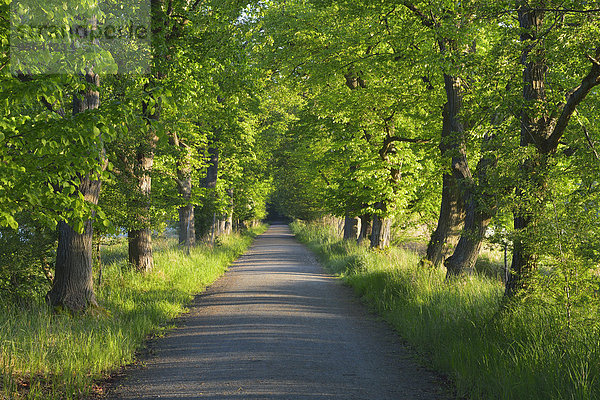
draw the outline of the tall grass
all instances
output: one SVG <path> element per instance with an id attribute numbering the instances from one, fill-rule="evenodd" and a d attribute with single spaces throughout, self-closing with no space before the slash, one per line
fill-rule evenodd
<path id="1" fill-rule="evenodd" d="M 399 332 L 431 365 L 451 378 L 456 385 L 458 395 L 473 399 L 600 399 L 600 335 L 597 318 L 566 328 L 556 309 L 532 298 L 526 298 L 507 307 L 501 307 L 503 288 L 500 279 L 477 275 L 450 282 L 445 282 L 445 270 L 419 267 L 419 256 L 409 251 L 393 248 L 386 252 L 375 252 L 352 243 L 342 241 L 327 227 L 294 223 L 292 229 L 300 240 L 306 243 L 318 254 L 326 268 L 340 276 Z"/>
<path id="2" fill-rule="evenodd" d="M 102 283 L 96 294 L 102 309 L 74 317 L 67 314 L 53 314 L 42 302 L 23 308 L 16 308 L 8 304 L 0 307 L 0 360 L 1 384 L 0 398 L 17 399 L 73 399 L 86 398 L 94 389 L 94 381 L 101 379 L 117 368 L 134 360 L 136 350 L 140 348 L 149 334 L 159 334 L 169 327 L 168 321 L 185 311 L 185 306 L 195 294 L 200 292 L 223 274 L 229 264 L 246 249 L 257 232 L 253 230 L 250 234 L 225 236 L 213 250 L 204 246 L 193 248 L 189 255 L 171 243 L 159 243 L 159 250 L 155 252 L 155 270 L 148 274 L 140 274 L 128 267 L 125 256 L 117 257 L 127 251 L 125 242 L 106 249 L 106 255 L 113 257 L 116 261 L 104 267 Z"/>

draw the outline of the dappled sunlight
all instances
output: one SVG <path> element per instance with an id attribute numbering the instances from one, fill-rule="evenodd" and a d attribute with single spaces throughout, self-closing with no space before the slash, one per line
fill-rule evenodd
<path id="1" fill-rule="evenodd" d="M 148 399 L 159 393 L 162 398 L 182 399 L 197 396 L 218 399 L 253 398 L 262 399 L 326 399 L 443 398 L 439 384 L 433 376 L 416 366 L 393 333 L 365 310 L 354 297 L 351 290 L 324 272 L 306 248 L 294 240 L 287 226 L 272 227 L 232 266 L 227 274 L 205 293 L 196 297 L 189 313 L 181 317 L 178 327 L 167 336 L 150 342 L 152 356 L 145 360 L 148 369 L 132 371 L 132 377 L 123 382 L 114 399 Z"/>

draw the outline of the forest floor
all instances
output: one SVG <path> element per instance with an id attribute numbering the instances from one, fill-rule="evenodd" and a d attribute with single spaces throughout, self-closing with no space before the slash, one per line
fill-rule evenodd
<path id="1" fill-rule="evenodd" d="M 309 399 L 448 399 L 454 397 L 444 379 L 419 365 L 414 355 L 387 324 L 368 311 L 351 289 L 324 271 L 310 251 L 296 240 L 286 225 L 272 225 L 267 232 L 257 238 L 253 246 L 230 268 L 229 272 L 204 293 L 196 297 L 188 313 L 176 320 L 176 327 L 166 336 L 150 340 L 148 350 L 138 366 L 128 368 L 111 386 L 108 397 L 112 399 L 264 399 L 274 400 Z"/>

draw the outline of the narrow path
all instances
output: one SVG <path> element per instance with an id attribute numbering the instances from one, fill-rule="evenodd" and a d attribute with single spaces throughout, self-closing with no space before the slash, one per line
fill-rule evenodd
<path id="1" fill-rule="evenodd" d="M 324 272 L 308 249 L 296 241 L 286 225 L 274 225 L 264 234 L 258 237 L 252 247 L 231 267 L 229 272 L 205 293 L 196 298 L 189 314 L 179 319 L 177 328 L 165 337 L 153 341 L 150 345 L 152 352 L 142 368 L 133 369 L 120 381 L 111 398 L 116 399 L 258 399 L 281 400 L 304 399 L 449 399 L 440 381 L 430 372 L 416 365 L 409 352 L 389 327 L 367 311 L 350 289 Z"/>

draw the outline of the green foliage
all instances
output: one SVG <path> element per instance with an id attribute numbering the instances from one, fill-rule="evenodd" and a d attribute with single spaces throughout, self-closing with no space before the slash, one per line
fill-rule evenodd
<path id="1" fill-rule="evenodd" d="M 455 152 L 439 157 L 439 146 L 449 144 L 441 136 L 447 76 L 460 78 L 465 150 L 471 171 L 484 154 L 493 154 L 498 164 L 489 173 L 485 194 L 496 211 L 489 240 L 511 251 L 512 243 L 521 243 L 540 267 L 528 280 L 530 291 L 487 324 L 497 307 L 502 272 L 496 260 L 479 260 L 475 269 L 494 278 L 493 282 L 476 277 L 452 286 L 441 282 L 440 271 L 418 271 L 411 255 L 393 251 L 388 256 L 321 238 L 333 264 L 415 342 L 439 342 L 439 347 L 422 347 L 430 353 L 449 346 L 436 363 L 455 377 L 461 390 L 483 398 L 492 392 L 497 397 L 589 397 L 596 393 L 594 367 L 582 358 L 595 355 L 598 273 L 600 261 L 599 188 L 600 91 L 592 90 L 571 117 L 555 151 L 543 152 L 539 144 L 523 146 L 520 136 L 523 114 L 547 122 L 557 117 L 566 98 L 593 66 L 600 26 L 595 3 L 577 0 L 527 3 L 545 6 L 542 36 L 531 46 L 523 40 L 514 1 L 364 1 L 298 0 L 249 2 L 208 0 L 199 2 L 152 2 L 152 40 L 147 45 L 134 43 L 100 52 L 95 44 L 73 51 L 82 56 L 77 65 L 41 53 L 39 65 L 58 65 L 62 74 L 18 73 L 10 62 L 10 1 L 0 1 L 0 291 L 12 304 L 46 292 L 52 266 L 55 223 L 65 219 L 77 230 L 91 217 L 97 233 L 112 234 L 143 227 L 161 231 L 178 218 L 178 207 L 195 205 L 199 236 L 206 232 L 213 220 L 231 216 L 239 224 L 264 217 L 268 203 L 282 214 L 306 220 L 332 215 L 382 214 L 393 219 L 396 227 L 432 225 L 439 211 L 441 180 Z M 545 98 L 534 101 L 523 100 L 523 58 L 545 60 Z M 95 88 L 74 72 L 93 65 L 101 73 L 100 108 L 72 115 L 73 97 Z M 68 1 L 56 11 L 35 0 L 15 8 L 17 18 L 36 17 L 72 21 Z M 123 4 L 109 0 L 99 10 L 94 3 L 73 4 L 81 19 L 95 15 L 100 23 L 123 14 Z M 85 174 L 102 180 L 100 204 L 94 207 L 77 189 Z M 202 188 L 209 146 L 220 151 L 216 189 Z M 513 230 L 513 215 L 531 216 L 527 229 Z M 152 60 L 147 70 L 129 68 L 144 58 Z M 152 193 L 143 192 L 141 181 L 150 176 Z M 181 186 L 185 178 L 193 183 L 187 193 Z M 558 365 L 561 346 L 567 367 Z M 547 324 L 549 337 L 536 339 Z M 473 334 L 475 328 L 485 333 L 481 340 Z M 450 338 L 464 332 L 465 341 Z M 489 340 L 489 353 L 479 350 Z M 404 323 L 396 309 L 409 316 Z M 480 183 L 475 172 L 471 184 Z"/>
<path id="2" fill-rule="evenodd" d="M 445 87 L 449 75 L 460 79 L 460 121 L 463 126 L 466 157 L 472 174 L 459 189 L 480 183 L 474 167 L 485 154 L 493 155 L 498 164 L 488 172 L 486 187 L 478 187 L 488 200 L 480 206 L 494 211 L 491 240 L 512 251 L 512 243 L 521 243 L 545 273 L 562 277 L 546 281 L 538 290 L 547 290 L 546 283 L 554 281 L 555 293 L 575 293 L 578 289 L 582 297 L 594 283 L 587 282 L 598 268 L 597 200 L 596 185 L 600 156 L 597 148 L 598 130 L 598 90 L 592 90 L 578 105 L 555 150 L 547 152 L 539 142 L 526 146 L 520 136 L 524 114 L 547 124 L 548 136 L 563 109 L 565 97 L 577 89 L 588 72 L 594 71 L 599 12 L 588 1 L 544 2 L 541 37 L 529 46 L 519 25 L 514 2 L 449 1 L 437 2 L 360 2 L 327 1 L 270 2 L 261 12 L 259 39 L 272 50 L 263 63 L 269 69 L 272 91 L 292 92 L 287 103 L 287 115 L 280 115 L 281 140 L 277 149 L 274 200 L 283 213 L 309 221 L 330 213 L 337 216 L 383 213 L 376 205 L 382 201 L 386 206 L 385 216 L 394 216 L 397 225 L 406 226 L 416 220 L 428 224 L 437 217 L 442 173 L 455 173 L 449 169 L 453 151 L 440 158 L 436 145 L 447 145 L 456 137 L 439 138 L 444 103 L 458 101 L 446 98 Z M 527 60 L 545 62 L 544 94 L 536 101 L 524 101 L 523 72 Z M 513 218 L 522 214 L 531 219 L 526 230 L 513 230 Z M 387 138 L 395 142 L 389 153 L 383 154 Z M 536 7 L 543 3 L 524 3 L 516 5 Z M 563 305 L 572 301 L 562 297 Z"/>
<path id="3" fill-rule="evenodd" d="M 108 141 L 114 134 L 114 126 L 109 116 L 93 112 L 70 116 L 70 100 L 82 85 L 79 78 L 59 76 L 48 78 L 34 78 L 22 82 L 13 77 L 5 77 L 0 92 L 0 103 L 5 105 L 0 112 L 0 122 L 2 128 L 0 157 L 3 161 L 0 168 L 0 224 L 16 228 L 17 224 L 14 215 L 23 212 L 30 214 L 36 220 L 51 226 L 59 220 L 82 221 L 88 218 L 92 211 L 90 205 L 81 197 L 74 195 L 80 174 L 100 174 L 102 169 L 99 151 L 101 146 L 99 133 L 102 133 L 102 140 Z M 53 112 L 43 107 L 39 101 L 53 99 Z M 60 115 L 66 111 L 66 116 Z"/>
<path id="4" fill-rule="evenodd" d="M 0 301 L 17 305 L 26 304 L 34 298 L 43 298 L 48 290 L 51 282 L 54 259 L 54 249 L 56 245 L 56 233 L 52 230 L 35 222 L 23 215 L 16 215 L 16 219 L 19 223 L 19 229 L 15 230 L 11 228 L 0 229 Z"/>
<path id="5" fill-rule="evenodd" d="M 117 261 L 104 266 L 102 283 L 96 294 L 102 309 L 91 309 L 83 316 L 73 317 L 66 313 L 53 313 L 42 303 L 21 307 L 14 303 L 4 303 L 0 309 L 0 372 L 2 376 L 1 396 L 9 398 L 44 399 L 71 399 L 89 396 L 94 387 L 92 382 L 103 378 L 120 367 L 133 361 L 136 353 L 150 334 L 163 334 L 171 325 L 170 321 L 183 312 L 188 302 L 223 273 L 229 264 L 246 249 L 255 234 L 265 229 L 262 227 L 243 236 L 235 235 L 222 238 L 218 247 L 213 250 L 202 246 L 193 248 L 189 254 L 178 248 L 173 240 L 168 240 L 155 255 L 155 271 L 149 275 L 141 275 L 128 267 L 126 257 L 127 248 L 124 240 L 104 250 L 103 258 L 108 259 L 111 252 Z"/>
<path id="6" fill-rule="evenodd" d="M 423 77 L 433 80 L 439 66 L 434 63 L 435 47 L 426 43 L 430 33 L 408 18 L 407 9 L 379 4 L 363 3 L 359 7 L 349 3 L 315 2 L 289 2 L 282 4 L 276 2 L 268 7 L 262 22 L 264 41 L 271 44 L 271 52 L 266 64 L 273 69 L 271 79 L 276 89 L 300 93 L 300 98 L 291 96 L 291 114 L 299 120 L 287 122 L 287 140 L 280 144 L 276 177 L 276 200 L 284 213 L 304 219 L 312 219 L 329 213 L 340 216 L 383 212 L 375 204 L 385 202 L 386 216 L 401 215 L 409 219 L 416 213 L 430 220 L 437 210 L 437 192 L 440 182 L 437 175 L 435 138 L 439 136 L 441 120 L 431 117 L 441 106 L 440 90 L 434 90 L 424 83 Z"/>

